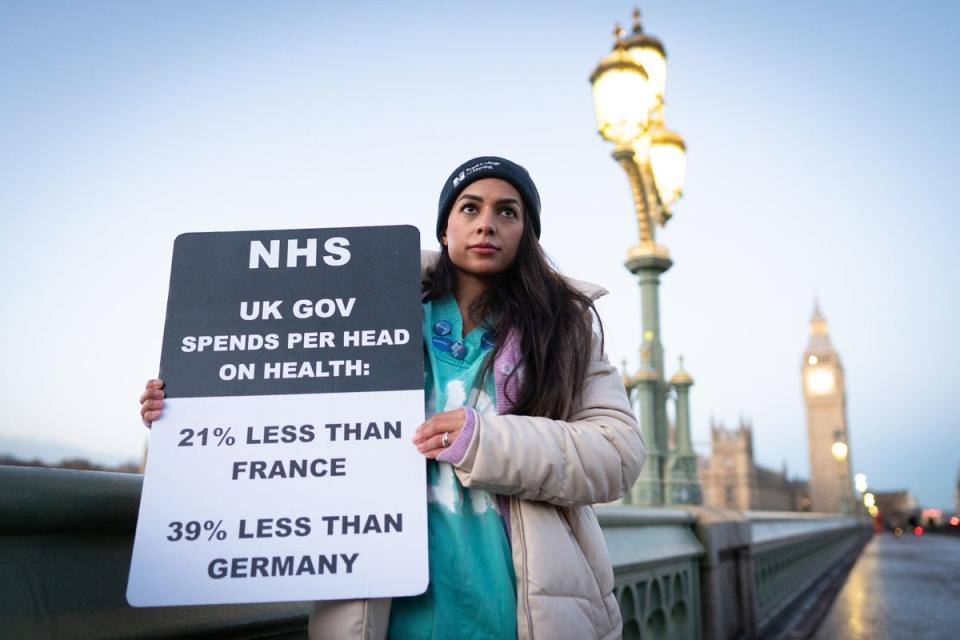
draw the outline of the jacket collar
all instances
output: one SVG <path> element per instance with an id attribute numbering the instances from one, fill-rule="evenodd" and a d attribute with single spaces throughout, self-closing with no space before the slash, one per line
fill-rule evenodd
<path id="1" fill-rule="evenodd" d="M 431 282 L 432 275 L 440 254 L 438 251 L 428 250 L 421 250 L 421 277 L 422 289 L 428 288 Z M 574 279 L 566 276 L 562 276 L 571 287 L 594 301 L 608 293 L 606 289 L 598 285 L 585 281 Z"/>

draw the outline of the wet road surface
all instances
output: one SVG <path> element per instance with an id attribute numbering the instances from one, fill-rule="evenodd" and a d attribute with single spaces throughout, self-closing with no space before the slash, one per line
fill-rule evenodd
<path id="1" fill-rule="evenodd" d="M 960 537 L 930 534 L 915 536 L 911 533 L 899 537 L 886 533 L 873 537 L 854 566 L 826 617 L 813 637 L 817 640 L 940 640 L 960 638 Z"/>

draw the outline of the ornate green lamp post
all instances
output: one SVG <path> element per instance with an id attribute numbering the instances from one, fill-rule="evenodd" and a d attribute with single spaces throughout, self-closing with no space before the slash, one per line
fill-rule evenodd
<path id="1" fill-rule="evenodd" d="M 670 206 L 681 196 L 686 167 L 685 145 L 680 135 L 666 129 L 663 116 L 666 73 L 665 49 L 659 40 L 643 32 L 639 10 L 635 10 L 632 33 L 627 34 L 617 26 L 613 50 L 602 59 L 590 77 L 598 131 L 602 137 L 614 144 L 613 157 L 626 172 L 633 197 L 639 230 L 639 242 L 628 250 L 625 266 L 638 277 L 641 291 L 643 338 L 640 369 L 634 374 L 625 376 L 625 383 L 634 401 L 638 403 L 642 429 L 648 446 L 649 457 L 639 480 L 625 501 L 632 504 L 655 505 L 677 503 L 700 504 L 701 496 L 694 455 L 690 444 L 688 390 L 693 381 L 685 371 L 667 382 L 664 375 L 663 348 L 660 337 L 658 285 L 660 277 L 672 264 L 667 247 L 656 242 L 656 228 L 665 225 L 671 216 Z M 666 405 L 670 385 L 677 389 L 678 407 L 674 448 L 670 449 Z"/>

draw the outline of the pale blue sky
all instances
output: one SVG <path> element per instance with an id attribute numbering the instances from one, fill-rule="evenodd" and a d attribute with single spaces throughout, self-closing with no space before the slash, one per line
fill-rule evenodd
<path id="1" fill-rule="evenodd" d="M 145 441 L 134 399 L 158 365 L 172 240 L 179 232 L 398 223 L 416 224 L 431 247 L 438 189 L 452 166 L 473 155 L 500 154 L 528 167 L 543 194 L 543 244 L 565 272 L 611 289 L 602 304 L 611 359 L 638 362 L 639 292 L 621 260 L 637 233 L 625 177 L 594 130 L 588 74 L 610 47 L 612 23 L 629 21 L 630 2 L 601 2 L 371 3 L 25 3 L 0 7 L 0 206 L 6 234 L 0 265 L 6 275 L 0 326 L 0 436 L 73 445 L 106 455 L 139 455 Z M 753 419 L 757 458 L 766 465 L 807 474 L 805 425 L 799 373 L 814 295 L 818 295 L 846 369 L 853 464 L 879 489 L 910 488 L 926 504 L 950 507 L 960 458 L 957 381 L 960 253 L 956 183 L 960 129 L 955 120 L 960 80 L 960 5 L 948 2 L 656 2 L 643 3 L 644 23 L 668 48 L 667 122 L 688 140 L 690 166 L 685 197 L 661 237 L 677 263 L 662 280 L 662 319 L 670 372 L 681 352 L 696 382 L 692 396 L 693 440 L 705 452 L 711 414 L 732 427 L 741 413 Z"/>

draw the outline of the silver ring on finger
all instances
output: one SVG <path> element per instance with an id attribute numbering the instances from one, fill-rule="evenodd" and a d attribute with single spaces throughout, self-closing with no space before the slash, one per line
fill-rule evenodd
<path id="1" fill-rule="evenodd" d="M 449 445 L 449 441 L 448 440 L 449 436 L 449 432 L 445 432 L 443 433 L 442 442 L 442 447 L 446 449 Z"/>

